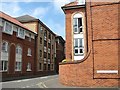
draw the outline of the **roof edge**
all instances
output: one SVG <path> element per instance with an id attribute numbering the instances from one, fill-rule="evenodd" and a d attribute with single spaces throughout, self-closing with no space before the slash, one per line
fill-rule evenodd
<path id="1" fill-rule="evenodd" d="M 64 12 L 66 11 L 64 10 L 74 9 L 81 8 L 85 8 L 85 4 L 81 5 L 77 5 L 71 6 L 63 6 L 61 7 Z"/>

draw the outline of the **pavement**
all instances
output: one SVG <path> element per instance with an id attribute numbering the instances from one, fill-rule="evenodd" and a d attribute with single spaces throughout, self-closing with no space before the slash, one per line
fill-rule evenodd
<path id="1" fill-rule="evenodd" d="M 50 75 L 52 76 L 47 76 L 34 78 L 24 79 L 11 81 L 1 82 L 0 84 L 3 89 L 2 90 L 5 88 L 10 88 L 8 89 L 12 88 L 16 88 L 18 90 L 18 89 L 33 88 L 79 88 L 77 87 L 71 87 L 65 86 L 59 83 L 58 77 L 60 76 L 56 75 Z"/>

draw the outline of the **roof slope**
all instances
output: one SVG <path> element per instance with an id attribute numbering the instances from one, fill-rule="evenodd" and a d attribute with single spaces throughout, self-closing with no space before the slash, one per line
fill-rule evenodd
<path id="1" fill-rule="evenodd" d="M 33 31 L 24 26 L 24 25 L 14 18 L 0 11 L 0 18 L 2 18 L 9 21 L 10 22 L 15 24 L 29 31 L 33 32 Z"/>
<path id="2" fill-rule="evenodd" d="M 16 17 L 17 20 L 21 22 L 25 22 L 34 21 L 38 20 L 38 19 L 29 15 L 24 15 L 22 16 Z"/>
<path id="3" fill-rule="evenodd" d="M 43 28 L 45 28 L 55 35 L 55 33 L 48 28 L 40 19 L 33 17 L 29 15 L 25 15 L 15 18 L 22 23 L 25 23 L 37 21 L 42 25 L 45 27 Z"/>

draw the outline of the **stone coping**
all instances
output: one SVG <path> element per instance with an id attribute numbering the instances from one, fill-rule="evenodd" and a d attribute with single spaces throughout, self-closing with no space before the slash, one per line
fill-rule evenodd
<path id="1" fill-rule="evenodd" d="M 89 50 L 84 58 L 80 60 L 75 61 L 71 61 L 63 62 L 59 63 L 59 65 L 63 65 L 70 64 L 76 64 L 84 62 L 89 56 L 91 52 L 90 48 Z"/>

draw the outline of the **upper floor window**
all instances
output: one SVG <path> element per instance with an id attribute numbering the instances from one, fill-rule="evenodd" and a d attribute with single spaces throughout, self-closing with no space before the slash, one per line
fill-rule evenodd
<path id="1" fill-rule="evenodd" d="M 41 33 L 43 30 L 43 28 L 41 26 L 39 30 Z"/>
<path id="2" fill-rule="evenodd" d="M 19 27 L 17 36 L 20 38 L 25 39 L 25 30 L 22 29 L 20 28 Z"/>
<path id="3" fill-rule="evenodd" d="M 51 34 L 49 32 L 49 39 L 51 39 Z"/>
<path id="4" fill-rule="evenodd" d="M 2 45 L 2 50 L 3 52 L 7 52 L 8 50 L 8 42 L 3 42 Z"/>
<path id="5" fill-rule="evenodd" d="M 42 50 L 40 50 L 40 51 L 39 54 L 40 52 L 40 57 L 42 57 Z"/>
<path id="6" fill-rule="evenodd" d="M 40 36 L 40 44 L 42 44 L 42 38 Z"/>
<path id="7" fill-rule="evenodd" d="M 44 47 L 44 52 L 46 52 L 46 47 Z"/>
<path id="8" fill-rule="evenodd" d="M 47 36 L 47 31 L 45 29 L 44 34 L 44 40 L 46 40 Z"/>
<path id="9" fill-rule="evenodd" d="M 28 54 L 26 55 L 31 56 L 32 54 L 32 52 L 30 48 L 28 48 Z"/>
<path id="10" fill-rule="evenodd" d="M 11 23 L 6 22 L 4 23 L 4 27 L 3 31 L 8 34 L 12 35 L 13 33 L 13 27 Z"/>
<path id="11" fill-rule="evenodd" d="M 31 41 L 31 33 L 29 33 L 29 41 Z"/>
<path id="12" fill-rule="evenodd" d="M 22 48 L 18 45 L 16 48 L 16 54 L 22 55 Z"/>
<path id="13" fill-rule="evenodd" d="M 75 45 L 74 43 L 74 47 L 83 47 L 84 46 L 83 39 L 84 38 L 75 38 L 74 41 Z"/>
<path id="14" fill-rule="evenodd" d="M 48 48 L 48 53 L 50 53 L 50 48 Z"/>
<path id="15" fill-rule="evenodd" d="M 82 33 L 83 31 L 82 16 L 81 14 L 75 14 L 73 20 L 73 27 L 74 33 Z"/>
<path id="16" fill-rule="evenodd" d="M 84 47 L 84 43 L 83 38 L 80 38 L 76 39 L 75 37 L 74 42 L 74 54 L 77 55 L 83 55 Z"/>

